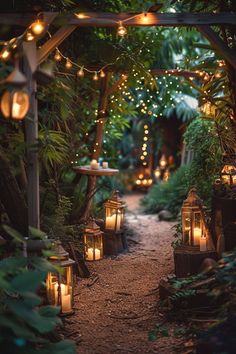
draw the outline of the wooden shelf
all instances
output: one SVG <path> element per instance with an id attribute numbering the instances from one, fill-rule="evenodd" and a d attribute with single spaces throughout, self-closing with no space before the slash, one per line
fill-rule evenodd
<path id="1" fill-rule="evenodd" d="M 94 169 L 90 169 L 92 168 L 89 166 L 76 166 L 78 167 L 73 167 L 73 170 L 77 173 L 85 175 L 98 176 L 111 176 L 115 175 L 119 173 L 119 171 L 118 169 L 104 168 L 100 167 L 98 170 Z"/>

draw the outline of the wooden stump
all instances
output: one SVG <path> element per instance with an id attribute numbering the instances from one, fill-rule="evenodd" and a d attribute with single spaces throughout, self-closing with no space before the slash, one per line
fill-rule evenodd
<path id="1" fill-rule="evenodd" d="M 215 260 L 217 260 L 217 255 L 216 251 L 200 251 L 198 247 L 194 247 L 183 245 L 175 249 L 174 253 L 175 273 L 177 277 L 184 277 L 193 275 L 199 273 L 200 268 L 203 261 L 207 258 L 211 258 Z"/>
<path id="2" fill-rule="evenodd" d="M 121 232 L 113 233 L 112 232 L 110 233 L 106 231 L 105 231 L 103 236 L 104 254 L 108 256 L 111 255 L 116 255 L 124 250 L 122 240 L 122 234 Z"/>

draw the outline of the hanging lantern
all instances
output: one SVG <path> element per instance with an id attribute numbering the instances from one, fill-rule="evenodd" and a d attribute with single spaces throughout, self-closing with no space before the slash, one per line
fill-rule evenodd
<path id="1" fill-rule="evenodd" d="M 105 213 L 105 230 L 108 231 L 117 232 L 119 231 L 123 228 L 124 218 L 125 205 L 119 196 L 119 191 L 114 191 L 110 199 L 109 199 L 104 203 Z"/>
<path id="2" fill-rule="evenodd" d="M 231 155 L 225 156 L 224 156 L 223 160 L 225 164 L 224 165 L 221 172 L 221 180 L 223 183 L 228 185 L 232 187 L 232 186 L 236 186 L 236 155 L 232 154 Z"/>
<path id="3" fill-rule="evenodd" d="M 167 160 L 165 155 L 163 154 L 161 157 L 160 161 L 159 162 L 160 167 L 161 169 L 165 169 L 165 168 L 167 165 Z"/>
<path id="4" fill-rule="evenodd" d="M 75 263 L 75 261 L 69 258 L 69 254 L 63 248 L 60 241 L 55 241 L 55 256 L 51 256 L 49 259 L 52 264 L 56 266 L 61 268 L 61 272 L 49 272 L 46 280 L 47 296 L 48 300 L 51 305 L 60 306 L 61 308 L 61 314 L 65 315 L 73 313 L 72 306 L 73 308 L 73 266 Z"/>
<path id="5" fill-rule="evenodd" d="M 203 248 L 204 241 L 206 244 L 206 230 L 205 223 L 203 217 L 203 202 L 198 196 L 194 188 L 189 191 L 187 198 L 183 203 L 181 213 L 182 211 L 182 225 L 183 243 L 192 246 L 200 246 L 200 243 Z"/>
<path id="6" fill-rule="evenodd" d="M 17 65 L 13 71 L 3 83 L 11 87 L 7 91 L 6 89 L 1 98 L 0 104 L 2 115 L 3 113 L 4 118 L 8 119 L 23 120 L 26 115 L 29 109 L 29 96 L 26 90 L 23 89 L 27 81 L 25 76 L 20 72 Z"/>
<path id="7" fill-rule="evenodd" d="M 98 226 L 93 218 L 91 218 L 85 228 L 84 232 L 84 236 L 85 256 L 85 260 L 90 261 L 94 261 L 99 260 L 103 258 L 103 232 L 101 231 L 99 226 Z"/>

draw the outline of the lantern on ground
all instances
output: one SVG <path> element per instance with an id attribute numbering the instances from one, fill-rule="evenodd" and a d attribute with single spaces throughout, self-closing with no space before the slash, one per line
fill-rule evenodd
<path id="1" fill-rule="evenodd" d="M 165 155 L 163 154 L 161 157 L 160 161 L 159 162 L 160 167 L 161 169 L 165 169 L 167 165 L 167 160 Z"/>
<path id="2" fill-rule="evenodd" d="M 114 191 L 110 199 L 109 199 L 104 203 L 105 213 L 105 230 L 108 231 L 117 232 L 121 230 L 123 226 L 124 221 L 124 217 L 125 205 L 119 196 L 119 191 Z"/>
<path id="3" fill-rule="evenodd" d="M 12 73 L 8 77 L 4 82 L 9 88 L 5 90 L 1 98 L 0 104 L 1 108 L 2 115 L 7 119 L 21 120 L 24 119 L 29 109 L 29 96 L 26 90 L 23 89 L 27 81 L 25 76 L 19 71 L 18 66 L 16 66 Z"/>
<path id="4" fill-rule="evenodd" d="M 94 261 L 99 260 L 103 258 L 103 232 L 101 231 L 99 226 L 98 226 L 93 218 L 91 218 L 85 227 L 84 232 L 84 238 L 85 256 L 85 260 L 90 261 Z"/>
<path id="5" fill-rule="evenodd" d="M 55 241 L 55 256 L 51 256 L 49 259 L 52 264 L 57 267 L 60 267 L 61 270 L 53 272 L 49 272 L 47 276 L 46 284 L 47 292 L 47 297 L 50 304 L 61 307 L 61 314 L 65 315 L 73 313 L 73 266 L 75 263 L 75 261 L 69 258 L 69 255 L 62 246 L 60 241 Z"/>
<path id="6" fill-rule="evenodd" d="M 201 240 L 203 244 L 204 242 L 203 238 L 205 239 L 206 235 L 205 234 L 205 226 L 203 218 L 203 202 L 198 196 L 194 188 L 189 191 L 187 198 L 183 203 L 181 213 L 182 211 L 182 225 L 183 243 L 192 246 L 200 246 Z"/>
<path id="7" fill-rule="evenodd" d="M 232 155 L 224 156 L 223 160 L 225 164 L 224 165 L 221 172 L 221 180 L 223 183 L 228 185 L 232 187 L 232 186 L 236 186 L 236 155 L 230 154 Z"/>

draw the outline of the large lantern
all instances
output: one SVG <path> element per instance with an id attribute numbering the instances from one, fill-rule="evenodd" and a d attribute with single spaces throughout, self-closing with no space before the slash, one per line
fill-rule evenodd
<path id="1" fill-rule="evenodd" d="M 98 226 L 93 218 L 91 218 L 85 228 L 84 232 L 84 236 L 85 256 L 85 260 L 90 261 L 94 261 L 99 260 L 103 258 L 103 232 L 101 231 L 99 226 Z"/>
<path id="2" fill-rule="evenodd" d="M 221 172 L 221 178 L 222 182 L 228 185 L 232 186 L 236 186 L 236 155 L 230 154 L 232 155 L 225 156 L 224 159 L 223 158 L 225 164 L 224 165 Z"/>
<path id="3" fill-rule="evenodd" d="M 117 232 L 121 230 L 123 226 L 124 221 L 124 217 L 125 205 L 124 203 L 119 196 L 119 191 L 114 191 L 110 199 L 109 199 L 104 203 L 105 213 L 105 229 L 106 231 Z"/>
<path id="4" fill-rule="evenodd" d="M 56 241 L 55 244 L 55 256 L 51 256 L 49 259 L 52 264 L 62 269 L 57 272 L 49 272 L 47 278 L 46 283 L 47 293 L 47 297 L 50 304 L 61 307 L 61 314 L 65 315 L 73 313 L 73 266 L 76 262 L 69 258 L 69 254 L 63 248 L 60 241 Z"/>
<path id="5" fill-rule="evenodd" d="M 16 66 L 12 73 L 8 77 L 3 83 L 9 86 L 9 88 L 3 94 L 0 101 L 1 111 L 5 119 L 10 119 L 20 120 L 24 119 L 29 109 L 29 96 L 27 92 L 23 88 L 26 83 L 26 78 L 19 70 L 17 66 Z"/>
<path id="6" fill-rule="evenodd" d="M 196 189 L 192 188 L 189 192 L 187 198 L 183 203 L 182 210 L 182 223 L 183 243 L 192 246 L 199 246 L 205 242 L 206 244 L 206 239 L 205 226 L 203 218 L 203 203 L 196 193 Z"/>

